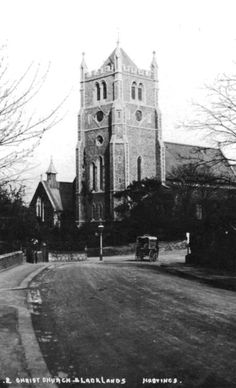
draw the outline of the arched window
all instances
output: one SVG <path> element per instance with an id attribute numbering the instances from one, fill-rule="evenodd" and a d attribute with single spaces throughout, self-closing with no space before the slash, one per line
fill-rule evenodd
<path id="1" fill-rule="evenodd" d="M 140 82 L 138 89 L 138 100 L 141 100 L 139 101 L 143 100 L 143 86 Z"/>
<path id="2" fill-rule="evenodd" d="M 100 205 L 100 219 L 104 219 L 103 209 L 103 205 L 101 203 Z"/>
<path id="3" fill-rule="evenodd" d="M 142 178 L 141 179 L 142 173 L 142 159 L 140 155 L 137 159 L 137 179 L 139 182 Z"/>
<path id="4" fill-rule="evenodd" d="M 132 99 L 135 99 L 136 97 L 136 86 L 137 86 L 136 82 L 133 82 L 132 84 L 131 91 L 131 95 Z"/>
<path id="5" fill-rule="evenodd" d="M 198 220 L 202 220 L 203 216 L 203 212 L 202 205 L 198 203 L 196 205 L 196 217 Z"/>
<path id="6" fill-rule="evenodd" d="M 106 99 L 107 97 L 107 86 L 104 80 L 102 83 L 103 95 L 103 99 Z"/>
<path id="7" fill-rule="evenodd" d="M 100 203 L 98 203 L 97 206 L 97 212 L 98 220 L 102 220 L 103 218 L 103 205 Z"/>
<path id="8" fill-rule="evenodd" d="M 96 97 L 99 102 L 100 99 L 100 87 L 99 83 L 97 83 L 95 84 L 96 90 Z"/>
<path id="9" fill-rule="evenodd" d="M 96 219 L 96 206 L 93 202 L 92 206 L 92 210 L 91 208 L 92 211 L 91 214 L 92 212 L 91 217 L 92 219 Z"/>
<path id="10" fill-rule="evenodd" d="M 103 159 L 100 155 L 99 160 L 99 186 L 100 190 L 103 190 L 104 188 L 104 170 Z"/>
<path id="11" fill-rule="evenodd" d="M 45 214 L 44 203 L 40 197 L 38 197 L 36 203 L 36 216 L 42 219 L 41 220 L 43 223 L 45 219 Z"/>
<path id="12" fill-rule="evenodd" d="M 90 166 L 90 189 L 92 190 L 96 190 L 96 168 L 95 163 L 91 163 Z"/>
<path id="13" fill-rule="evenodd" d="M 37 217 L 41 217 L 41 210 L 42 202 L 40 197 L 38 197 L 36 203 L 36 215 Z"/>
<path id="14" fill-rule="evenodd" d="M 44 202 L 42 202 L 41 207 L 41 219 L 43 223 L 45 220 L 45 211 Z"/>

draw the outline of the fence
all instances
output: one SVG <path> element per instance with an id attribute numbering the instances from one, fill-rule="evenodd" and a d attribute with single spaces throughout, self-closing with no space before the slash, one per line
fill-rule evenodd
<path id="1" fill-rule="evenodd" d="M 57 261 L 64 262 L 68 262 L 72 261 L 74 262 L 79 261 L 83 261 L 87 260 L 87 252 L 49 252 L 49 262 L 53 262 Z"/>

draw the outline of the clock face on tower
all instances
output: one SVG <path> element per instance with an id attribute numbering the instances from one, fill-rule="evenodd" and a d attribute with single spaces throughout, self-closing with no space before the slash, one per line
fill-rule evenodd
<path id="1" fill-rule="evenodd" d="M 101 122 L 102 121 L 104 117 L 104 113 L 102 111 L 98 111 L 96 114 L 96 118 L 98 122 Z"/>
<path id="2" fill-rule="evenodd" d="M 137 121 L 141 121 L 142 119 L 142 112 L 139 110 L 138 109 L 135 113 L 136 119 Z"/>

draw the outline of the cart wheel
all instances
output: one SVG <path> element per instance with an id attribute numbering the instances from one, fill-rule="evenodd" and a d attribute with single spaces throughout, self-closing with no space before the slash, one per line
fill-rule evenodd
<path id="1" fill-rule="evenodd" d="M 153 251 L 150 251 L 149 256 L 150 262 L 153 262 L 157 260 L 157 253 Z"/>

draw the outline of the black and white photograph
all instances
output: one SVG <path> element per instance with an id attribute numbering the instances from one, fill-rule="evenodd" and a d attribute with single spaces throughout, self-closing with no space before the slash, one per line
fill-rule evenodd
<path id="1" fill-rule="evenodd" d="M 236 388 L 236 77 L 236 2 L 232 0 L 15 0 L 0 0 L 0 388 L 175 388 Z"/>

